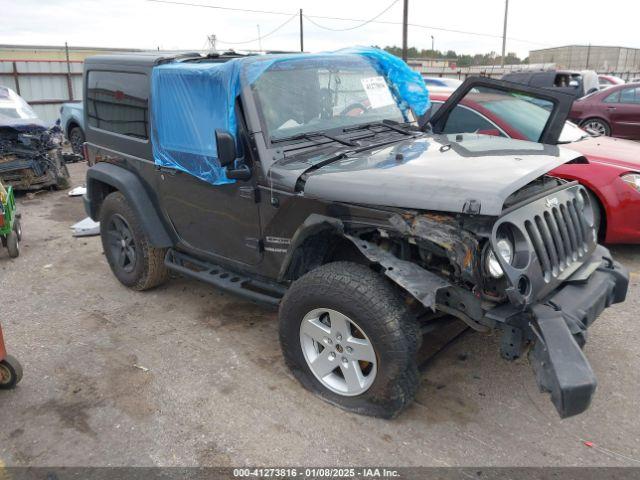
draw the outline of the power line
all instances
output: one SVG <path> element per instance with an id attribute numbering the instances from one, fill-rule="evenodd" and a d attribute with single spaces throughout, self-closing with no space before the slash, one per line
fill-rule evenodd
<path id="1" fill-rule="evenodd" d="M 364 21 L 358 25 L 346 28 L 339 28 L 339 29 L 327 27 L 320 24 L 311 19 L 314 18 L 320 18 L 322 17 L 305 15 L 304 16 L 309 22 L 318 27 L 326 30 L 335 31 L 345 31 L 354 30 L 362 27 L 368 24 L 373 22 L 384 14 L 392 8 L 399 0 L 395 0 L 383 10 L 379 13 L 370 19 Z"/>
<path id="2" fill-rule="evenodd" d="M 146 1 L 158 3 L 171 4 L 183 6 L 198 7 L 215 9 L 251 13 L 273 14 L 276 15 L 291 15 L 291 12 L 283 12 L 263 10 L 248 9 L 229 7 L 218 6 L 205 4 L 201 4 L 168 0 L 148 0 Z"/>
<path id="3" fill-rule="evenodd" d="M 217 41 L 221 43 L 234 45 L 235 44 L 243 44 L 252 43 L 270 36 L 274 34 L 285 26 L 295 18 L 299 16 L 296 12 L 284 22 L 274 29 L 267 33 L 256 38 L 249 40 L 237 42 L 233 42 L 217 39 Z M 149 0 L 154 1 L 156 0 Z"/>
<path id="4" fill-rule="evenodd" d="M 295 13 L 289 12 L 267 10 L 249 9 L 188 2 L 172 0 L 145 0 L 151 2 L 183 6 L 204 8 L 251 13 L 255 13 L 275 15 L 284 15 L 288 16 Z M 353 28 L 343 29 L 346 30 L 352 30 L 363 26 L 370 23 L 393 25 L 402 25 L 403 22 L 378 20 L 377 19 L 381 14 L 371 19 L 348 18 L 344 17 L 313 15 L 309 15 L 305 14 L 304 17 L 319 28 L 330 30 L 334 29 L 317 24 L 309 19 L 317 19 L 356 22 L 363 22 L 363 24 Z M 502 35 L 438 27 L 429 25 L 409 23 L 410 27 L 460 34 L 491 38 L 498 38 L 502 39 Z M 507 40 L 535 45 L 548 46 L 551 44 L 535 41 L 510 37 Z M 340 29 L 336 29 L 333 31 L 340 31 Z"/>

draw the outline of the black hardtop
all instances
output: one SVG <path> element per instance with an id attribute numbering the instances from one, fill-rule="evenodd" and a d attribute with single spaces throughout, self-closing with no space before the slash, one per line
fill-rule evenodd
<path id="1" fill-rule="evenodd" d="M 173 52 L 152 51 L 148 52 L 133 52 L 121 54 L 114 54 L 98 55 L 87 57 L 84 62 L 86 70 L 96 67 L 133 67 L 152 68 L 157 65 L 173 61 L 198 62 L 215 62 L 226 61 L 233 58 L 244 57 L 245 55 L 232 52 L 217 53 L 204 55 L 198 52 Z"/>

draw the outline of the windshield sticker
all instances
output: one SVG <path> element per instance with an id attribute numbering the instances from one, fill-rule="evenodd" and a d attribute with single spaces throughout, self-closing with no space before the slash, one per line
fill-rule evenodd
<path id="1" fill-rule="evenodd" d="M 392 105 L 395 103 L 387 84 L 383 76 L 375 76 L 377 77 L 362 78 L 361 82 L 369 100 L 371 108 L 375 109 Z"/>

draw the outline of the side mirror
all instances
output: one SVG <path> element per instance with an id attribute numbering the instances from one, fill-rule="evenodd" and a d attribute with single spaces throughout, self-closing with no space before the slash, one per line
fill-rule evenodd
<path id="1" fill-rule="evenodd" d="M 571 80 L 569 83 L 569 86 L 574 88 L 578 88 L 580 84 L 579 83 L 579 82 L 575 80 Z"/>
<path id="2" fill-rule="evenodd" d="M 218 159 L 222 167 L 232 166 L 236 159 L 236 155 L 235 140 L 229 132 L 220 130 L 215 130 L 215 137 L 217 148 Z"/>

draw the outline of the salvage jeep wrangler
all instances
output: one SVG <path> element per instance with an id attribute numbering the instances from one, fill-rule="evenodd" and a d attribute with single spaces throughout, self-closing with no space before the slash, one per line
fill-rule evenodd
<path id="1" fill-rule="evenodd" d="M 562 418 L 588 409 L 597 381 L 583 351 L 587 329 L 604 309 L 625 299 L 629 275 L 596 240 L 593 208 L 584 187 L 546 175 L 564 162 L 586 162 L 578 153 L 555 146 L 573 100 L 569 95 L 489 79 L 469 78 L 435 114 L 430 117 L 428 93 L 420 76 L 398 59 L 378 49 L 358 48 L 333 53 L 245 56 L 237 54 L 137 54 L 90 57 L 85 62 L 84 89 L 86 137 L 89 164 L 85 208 L 92 219 L 99 220 L 105 257 L 120 283 L 139 291 L 160 285 L 172 270 L 258 302 L 278 306 L 280 340 L 285 362 L 305 387 L 340 408 L 366 415 L 393 417 L 411 402 L 420 384 L 416 356 L 424 334 L 453 317 L 479 332 L 497 331 L 501 336 L 501 355 L 509 361 L 528 354 L 540 388 L 548 393 Z M 463 110 L 454 108 L 468 95 L 491 96 L 497 114 L 527 102 L 540 107 L 525 135 L 532 141 L 509 140 L 493 130 L 466 132 Z"/>

